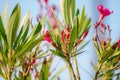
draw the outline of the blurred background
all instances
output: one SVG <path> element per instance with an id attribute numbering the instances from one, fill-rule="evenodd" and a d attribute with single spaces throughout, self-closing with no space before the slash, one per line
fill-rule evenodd
<path id="1" fill-rule="evenodd" d="M 87 50 L 86 51 L 84 54 L 78 55 L 77 60 L 78 58 L 79 69 L 81 77 L 81 80 L 93 80 L 94 72 L 93 68 L 91 66 L 91 62 L 93 62 L 96 66 L 97 64 L 97 58 L 95 53 L 93 44 L 92 39 L 94 32 L 94 26 L 93 26 L 95 22 L 99 19 L 99 12 L 97 11 L 97 7 L 99 4 L 103 4 L 106 7 L 110 9 L 110 11 L 114 11 L 114 13 L 108 17 L 106 17 L 103 21 L 106 25 L 110 25 L 110 27 L 112 30 L 111 34 L 112 40 L 112 42 L 116 42 L 120 37 L 120 1 L 118 0 L 119 1 L 111 0 L 76 0 L 76 7 L 80 9 L 81 10 L 83 6 L 85 6 L 87 14 L 92 20 L 92 25 L 89 33 L 87 39 L 86 37 L 87 42 L 89 39 L 90 41 L 89 45 L 83 50 Z M 26 12 L 30 11 L 31 15 L 31 16 L 34 25 L 37 21 L 36 18 L 39 13 L 40 13 L 39 9 L 39 5 L 37 1 L 38 0 L 0 0 L 0 14 L 1 14 L 5 6 L 7 1 L 9 2 L 9 12 L 10 14 L 12 10 L 17 3 L 19 3 L 21 7 L 21 15 L 22 15 L 21 19 L 22 19 Z M 55 57 L 55 59 L 52 65 L 52 67 L 55 67 L 57 64 L 57 67 L 55 71 L 54 70 L 53 74 L 58 70 L 64 65 L 66 64 L 60 59 L 61 58 Z M 68 80 L 68 76 L 67 75 L 68 73 L 66 68 L 65 72 L 64 70 L 60 76 L 60 80 Z M 57 6 L 59 10 L 59 0 L 49 0 L 51 5 L 57 5 Z M 61 16 L 60 11 L 58 15 L 58 16 Z M 58 17 L 60 18 L 62 17 Z"/>

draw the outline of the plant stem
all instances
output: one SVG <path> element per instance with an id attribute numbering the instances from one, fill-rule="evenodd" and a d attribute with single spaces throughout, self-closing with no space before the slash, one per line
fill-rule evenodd
<path id="1" fill-rule="evenodd" d="M 68 66 L 68 70 L 69 80 L 72 80 L 72 75 L 70 66 Z"/>
<path id="2" fill-rule="evenodd" d="M 10 67 L 7 73 L 7 80 L 11 80 L 11 76 L 12 72 L 11 73 Z"/>
<path id="3" fill-rule="evenodd" d="M 80 80 L 81 80 L 80 77 L 78 66 L 77 61 L 76 55 L 75 57 L 73 57 L 75 67 L 77 75 L 77 79 Z M 73 52 L 75 55 L 76 53 L 76 47 Z"/>
<path id="4" fill-rule="evenodd" d="M 98 62 L 98 68 L 96 72 L 94 80 L 97 80 L 100 70 L 102 66 L 102 65 L 101 63 L 100 66 Z"/>
<path id="5" fill-rule="evenodd" d="M 74 79 L 75 80 L 76 80 L 76 78 L 73 68 L 71 63 L 69 61 L 69 65 L 71 69 Z"/>
<path id="6" fill-rule="evenodd" d="M 81 80 L 80 77 L 78 66 L 76 57 L 77 56 L 73 57 L 74 61 L 74 63 L 77 75 L 77 79 L 80 80 Z"/>

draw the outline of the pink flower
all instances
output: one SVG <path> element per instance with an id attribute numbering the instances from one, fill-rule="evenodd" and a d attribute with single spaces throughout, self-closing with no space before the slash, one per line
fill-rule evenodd
<path id="1" fill-rule="evenodd" d="M 63 29 L 61 33 L 62 39 L 63 43 L 65 39 L 66 40 L 68 40 L 65 42 L 69 42 L 70 37 L 70 33 L 71 31 L 69 26 L 66 26 L 66 31 L 65 33 Z"/>
<path id="2" fill-rule="evenodd" d="M 102 23 L 100 24 L 104 32 L 106 30 L 106 26 Z"/>
<path id="3" fill-rule="evenodd" d="M 82 40 L 87 36 L 88 32 L 88 30 L 86 30 L 83 34 L 80 40 Z"/>
<path id="4" fill-rule="evenodd" d="M 63 43 L 66 36 L 65 32 L 62 30 L 61 34 L 62 38 Z"/>
<path id="5" fill-rule="evenodd" d="M 36 58 L 34 57 L 32 61 L 32 65 L 34 65 L 36 62 Z"/>
<path id="6" fill-rule="evenodd" d="M 66 26 L 66 30 L 69 34 L 70 32 L 70 27 L 68 26 Z"/>
<path id="7" fill-rule="evenodd" d="M 40 3 L 42 1 L 40 0 L 36 0 Z"/>
<path id="8" fill-rule="evenodd" d="M 52 5 L 52 9 L 55 11 L 56 10 L 56 6 L 54 5 Z"/>
<path id="9" fill-rule="evenodd" d="M 98 7 L 97 8 L 100 13 L 100 17 L 99 21 L 101 22 L 103 19 L 105 17 L 113 13 L 113 11 L 109 11 L 109 9 L 108 8 L 104 8 L 104 6 L 102 5 L 98 5 Z"/>
<path id="10" fill-rule="evenodd" d="M 51 39 L 48 31 L 45 32 L 45 37 L 42 39 L 45 41 L 52 42 L 52 40 Z"/>
<path id="11" fill-rule="evenodd" d="M 48 0 L 44 0 L 45 4 L 47 5 L 48 4 Z"/>
<path id="12" fill-rule="evenodd" d="M 51 18 L 50 22 L 51 22 L 54 27 L 55 25 L 55 29 L 57 26 L 57 22 L 55 18 Z"/>
<path id="13" fill-rule="evenodd" d="M 119 42 L 117 42 L 120 47 L 120 37 L 118 41 Z"/>

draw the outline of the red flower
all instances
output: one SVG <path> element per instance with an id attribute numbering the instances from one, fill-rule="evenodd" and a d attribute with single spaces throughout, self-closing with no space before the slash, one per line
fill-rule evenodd
<path id="1" fill-rule="evenodd" d="M 43 39 L 45 41 L 52 42 L 52 40 L 51 39 L 48 31 L 46 31 L 45 36 Z"/>
<path id="2" fill-rule="evenodd" d="M 83 34 L 80 40 L 82 40 L 87 36 L 88 32 L 88 30 L 86 30 Z"/>
<path id="3" fill-rule="evenodd" d="M 98 5 L 98 7 L 97 8 L 100 13 L 100 18 L 99 20 L 100 22 L 104 19 L 103 18 L 113 13 L 113 11 L 110 12 L 108 8 L 104 8 L 104 6 L 102 5 Z"/>

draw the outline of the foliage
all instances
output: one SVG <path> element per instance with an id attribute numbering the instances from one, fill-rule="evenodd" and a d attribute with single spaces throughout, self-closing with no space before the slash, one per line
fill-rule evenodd
<path id="1" fill-rule="evenodd" d="M 0 15 L 0 45 L 1 43 L 0 48 L 0 62 L 1 68 L 0 66 L 1 71 L 0 74 L 4 79 L 11 80 L 12 75 L 17 66 L 25 66 L 22 64 L 24 64 L 23 60 L 25 59 L 28 54 L 29 56 L 29 52 L 31 52 L 37 44 L 41 42 L 44 36 L 44 34 L 40 34 L 41 29 L 43 24 L 40 22 L 34 26 L 32 31 L 30 33 L 30 26 L 31 28 L 30 21 L 30 15 L 29 11 L 28 14 L 27 12 L 22 22 L 20 23 L 21 10 L 19 4 L 17 4 L 13 10 L 9 18 L 5 16 L 9 16 L 7 14 L 7 10 L 8 6 L 7 4 L 3 13 L 5 15 Z M 35 57 L 34 55 L 33 58 Z"/>
<path id="2" fill-rule="evenodd" d="M 91 19 L 87 16 L 84 5 L 82 9 L 83 10 L 76 9 L 76 0 L 64 0 L 60 1 L 60 5 L 61 13 L 63 21 L 61 21 L 57 15 L 57 8 L 55 5 L 51 5 L 49 4 L 49 0 L 43 0 L 44 4 L 43 5 L 41 0 L 37 0 L 40 6 L 41 13 L 44 9 L 46 9 L 45 14 L 47 15 L 44 15 L 44 13 L 38 15 L 37 17 L 37 21 L 38 21 L 36 25 L 33 25 L 31 20 L 30 17 L 30 12 L 27 12 L 21 22 L 21 9 L 18 3 L 12 11 L 12 12 L 9 17 L 8 14 L 8 2 L 6 5 L 4 10 L 2 14 L 0 14 L 0 75 L 3 79 L 8 80 L 33 80 L 31 79 L 38 80 L 54 80 L 58 79 L 59 80 L 59 75 L 66 69 L 68 69 L 70 78 L 72 80 L 81 80 L 81 74 L 79 70 L 78 61 L 77 56 L 87 51 L 83 50 L 89 43 L 89 41 L 86 42 L 85 39 L 87 36 L 89 32 L 91 24 Z M 98 60 L 97 66 L 92 63 L 91 63 L 95 71 L 95 73 L 94 80 L 112 80 L 113 77 L 116 76 L 116 80 L 119 80 L 120 73 L 119 70 L 116 74 L 116 71 L 120 69 L 120 39 L 114 43 L 111 42 L 111 31 L 110 27 L 105 25 L 102 21 L 105 17 L 110 15 L 114 12 L 113 11 L 109 11 L 109 9 L 103 7 L 103 5 L 98 5 L 98 10 L 100 13 L 100 17 L 99 19 L 94 26 L 96 32 L 93 38 L 93 42 Z M 52 75 L 52 73 L 57 68 L 59 67 L 55 66 L 53 70 L 53 71 L 51 71 L 51 67 L 53 63 L 55 57 L 60 57 L 65 63 L 65 65 L 60 68 L 56 73 Z M 41 48 L 41 44 L 42 42 L 47 44 L 47 48 L 45 51 Z M 108 37 L 105 36 L 108 35 Z"/>

